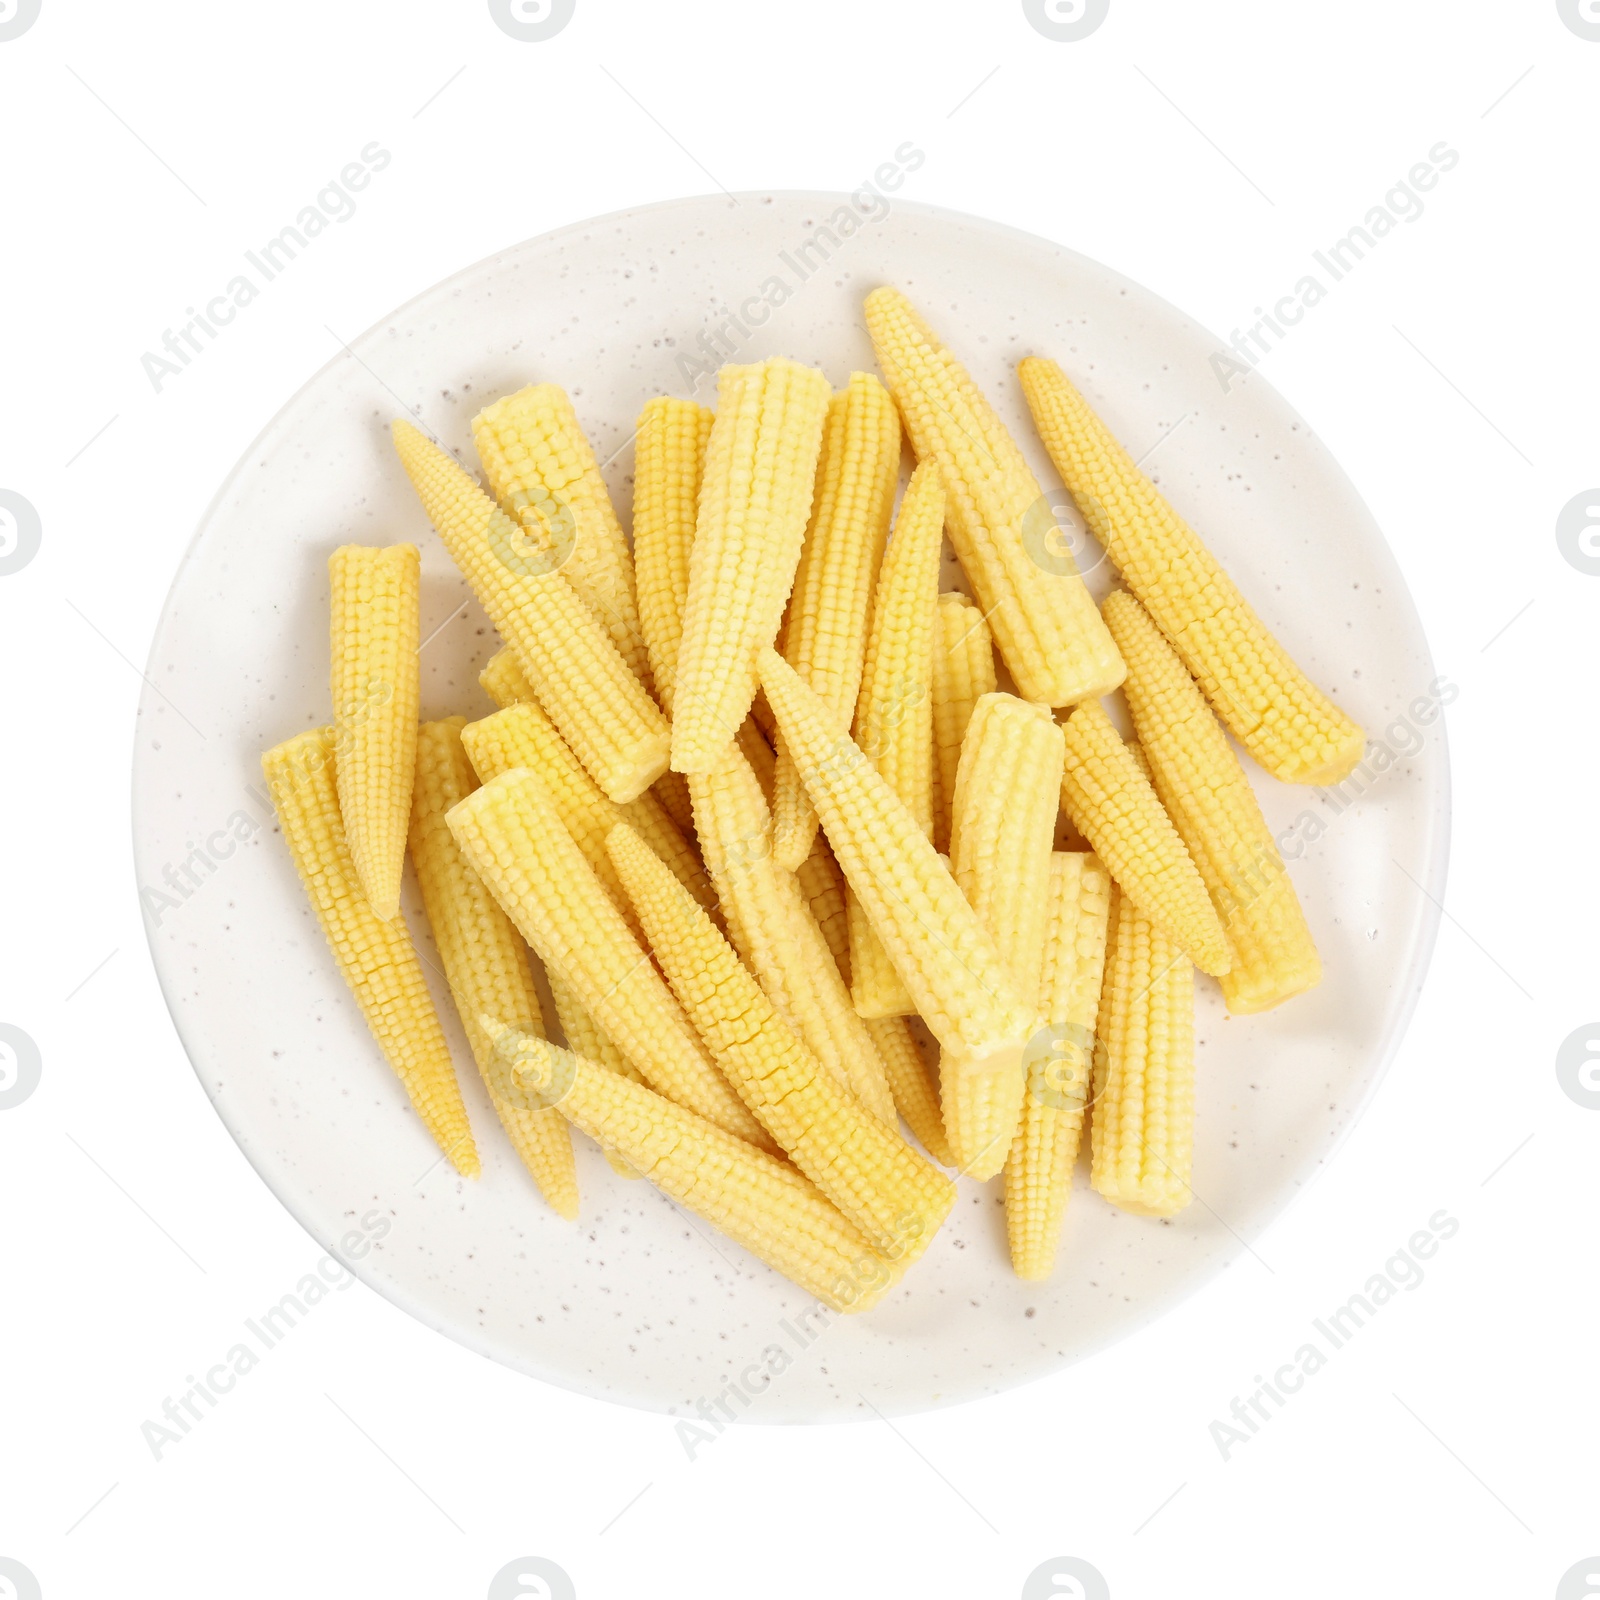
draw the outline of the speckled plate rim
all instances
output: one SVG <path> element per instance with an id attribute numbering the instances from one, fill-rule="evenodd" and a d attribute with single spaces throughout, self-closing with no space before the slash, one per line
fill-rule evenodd
<path id="1" fill-rule="evenodd" d="M 1238 1250 L 1195 1265 L 1145 1301 L 1121 1326 L 1063 1356 L 1054 1368 L 1017 1379 L 1004 1392 L 1037 1383 L 1140 1333 L 1216 1278 L 1260 1238 L 1308 1191 L 1365 1116 L 1409 1029 L 1431 962 L 1442 917 L 1451 841 L 1452 785 L 1446 718 L 1439 715 L 1434 802 L 1426 823 L 1429 850 L 1421 889 L 1426 903 L 1418 921 L 1397 1004 L 1386 1032 L 1372 1049 L 1349 1115 L 1287 1173 L 1280 1200 L 1239 1237 Z M 152 673 L 161 659 L 179 590 L 225 502 L 278 430 L 284 427 L 301 402 L 338 364 L 416 310 L 516 253 L 650 215 L 736 201 L 787 200 L 829 208 L 850 203 L 843 192 L 773 189 L 684 196 L 626 208 L 576 221 L 503 247 L 427 287 L 372 323 L 302 382 L 251 440 L 212 495 L 173 573 L 147 653 L 144 690 L 135 713 L 136 725 L 155 692 Z M 448 1321 L 396 1285 L 368 1276 L 357 1262 L 347 1264 L 356 1277 L 399 1310 L 452 1341 L 513 1371 L 618 1408 L 670 1414 L 669 1405 L 648 1406 L 636 1397 L 602 1393 L 565 1370 L 524 1358 L 513 1360 L 465 1327 Z M 309 1220 L 290 1187 L 269 1175 L 208 1085 L 176 994 L 179 979 L 146 922 L 145 932 L 159 988 L 180 1043 L 203 1091 L 245 1159 L 286 1211 L 324 1251 L 336 1252 L 336 1241 Z M 999 241 L 1058 251 L 1070 247 L 1006 223 L 945 207 L 897 199 L 893 209 L 985 229 Z M 136 737 L 130 779 L 135 894 L 141 826 L 143 746 Z M 1081 257 L 1167 313 L 1188 322 L 1196 320 L 1155 292 L 1098 261 Z M 1397 561 L 1394 575 L 1430 672 L 1434 664 L 1421 619 Z M 737 1421 L 769 1425 L 803 1421 L 820 1425 L 873 1420 L 867 1416 L 785 1419 L 740 1414 Z M 961 1394 L 916 1408 L 911 1414 L 985 1402 L 998 1396 Z M 1299 415 L 1274 388 L 1276 400 L 1291 415 Z"/>

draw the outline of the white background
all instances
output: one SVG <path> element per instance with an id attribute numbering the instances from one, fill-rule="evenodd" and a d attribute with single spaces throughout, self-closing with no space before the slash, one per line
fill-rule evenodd
<path id="1" fill-rule="evenodd" d="M 46 0 L 36 24 L 0 48 L 0 482 L 39 510 L 41 553 L 0 582 L 6 760 L 0 1017 L 38 1042 L 41 1085 L 0 1121 L 0 1556 L 25 1564 L 46 1596 L 485 1595 L 498 1568 L 524 1554 L 558 1561 L 581 1596 L 1015 1594 L 1047 1557 L 1091 1561 L 1116 1596 L 1555 1595 L 1563 1572 L 1600 1551 L 1593 1450 L 1594 1178 L 1600 1115 L 1562 1092 L 1554 1067 L 1560 1041 L 1600 1013 L 1594 978 L 1594 578 L 1563 560 L 1554 533 L 1561 506 L 1600 480 L 1593 189 L 1600 54 L 1547 3 L 1281 5 L 1120 0 L 1090 39 L 1052 43 L 1013 4 L 662 5 L 586 0 L 556 39 L 516 43 L 479 3 L 131 7 Z M 140 669 L 173 570 L 216 484 L 282 402 L 346 340 L 437 279 L 513 241 L 628 204 L 719 188 L 852 188 L 906 138 L 928 152 L 903 197 L 987 215 L 1061 241 L 1138 279 L 1224 336 L 1251 321 L 1442 139 L 1460 164 L 1262 365 L 1352 475 L 1396 549 L 1442 671 L 1461 687 L 1448 715 L 1456 801 L 1446 919 L 1421 1007 L 1386 1083 L 1329 1170 L 1222 1280 L 1117 1349 L 1003 1398 L 888 1425 L 737 1429 L 690 1463 L 668 1421 L 533 1384 L 437 1337 L 359 1285 L 330 1298 L 180 1445 L 154 1461 L 139 1428 L 319 1253 L 239 1156 L 186 1063 L 151 973 L 130 859 L 126 791 Z M 349 221 L 334 226 L 159 395 L 139 361 L 372 139 L 394 154 Z M 1461 1222 L 1417 1289 L 1400 1295 L 1228 1462 L 1208 1429 L 1441 1207 Z"/>

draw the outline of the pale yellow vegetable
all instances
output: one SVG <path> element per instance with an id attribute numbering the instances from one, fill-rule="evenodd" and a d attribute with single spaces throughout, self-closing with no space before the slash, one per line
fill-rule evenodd
<path id="1" fill-rule="evenodd" d="M 588 607 L 521 530 L 453 459 L 404 421 L 396 421 L 393 431 L 397 452 L 433 524 L 497 630 L 515 652 L 517 662 L 539 702 L 596 782 L 618 804 L 636 798 L 665 771 L 671 735 L 665 718 Z"/>
<path id="2" fill-rule="evenodd" d="M 330 725 L 297 735 L 272 748 L 262 758 L 263 771 L 283 835 L 318 923 L 380 1049 L 402 1083 L 420 1120 L 459 1173 L 476 1177 L 481 1166 L 443 1031 L 403 918 L 379 919 L 359 886 L 340 814 L 335 773 L 335 734 Z"/>
<path id="3" fill-rule="evenodd" d="M 1075 708 L 1064 724 L 1067 756 L 1061 799 L 1071 821 L 1091 844 L 1118 884 L 1177 941 L 1202 970 L 1216 977 L 1226 973 L 1232 964 L 1226 937 L 1192 858 L 1165 811 L 1149 779 L 1098 701 L 1089 701 Z"/>
<path id="4" fill-rule="evenodd" d="M 934 841 L 939 850 L 948 852 L 953 801 L 962 742 L 974 707 L 981 696 L 997 689 L 991 634 L 980 610 L 964 595 L 952 592 L 939 595 L 934 634 L 931 673 L 934 749 L 933 783 Z"/>
<path id="5" fill-rule="evenodd" d="M 905 982 L 922 1017 L 946 1054 L 978 1070 L 999 1070 L 1018 1063 L 1034 1026 L 1033 994 L 1024 996 L 990 935 L 979 920 L 921 826 L 818 697 L 774 651 L 759 657 L 761 680 L 785 738 L 814 801 L 835 857 Z"/>
<path id="6" fill-rule="evenodd" d="M 404 544 L 383 548 L 344 545 L 331 555 L 331 678 L 338 790 L 350 852 L 362 887 L 377 916 L 388 922 L 397 917 L 415 761 L 419 687 L 419 554 L 415 546 Z"/>
<path id="7" fill-rule="evenodd" d="M 1322 976 L 1320 960 L 1283 859 L 1243 770 L 1217 720 L 1179 658 L 1136 599 L 1120 591 L 1109 598 L 1104 613 L 1130 670 L 1125 689 L 1134 725 L 1164 807 L 1194 859 L 1228 939 L 1232 962 L 1220 981 L 1229 1011 L 1240 1013 L 1263 1011 L 1316 985 Z"/>
<path id="8" fill-rule="evenodd" d="M 1111 890 L 1110 876 L 1092 853 L 1056 852 L 1052 859 L 1049 901 L 1050 920 L 1045 940 L 1039 1008 L 1044 1023 L 1025 1059 L 1027 1085 L 1022 1116 L 1003 1174 L 1008 1240 L 1014 1270 L 1023 1279 L 1042 1280 L 1051 1274 L 1070 1193 L 1092 1081 L 1094 1042 L 1104 975 Z"/>
<path id="9" fill-rule="evenodd" d="M 577 1127 L 624 1158 L 663 1191 L 835 1311 L 846 1312 L 869 1310 L 898 1282 L 910 1260 L 891 1262 L 875 1253 L 860 1232 L 790 1163 L 757 1149 L 673 1101 L 541 1039 L 505 1028 L 486 1018 L 507 1068 L 508 1089 L 557 1106 Z"/>
<path id="10" fill-rule="evenodd" d="M 766 1144 L 766 1135 L 706 1054 L 643 949 L 563 823 L 546 789 L 534 773 L 520 767 L 495 778 L 452 809 L 447 820 L 469 861 L 548 969 L 566 980 L 590 1014 L 652 1086 L 737 1135 Z"/>
<path id="11" fill-rule="evenodd" d="M 753 703 L 757 687 L 754 657 L 775 640 L 792 584 L 806 528 L 830 390 L 822 372 L 782 357 L 749 365 L 724 367 L 719 375 L 718 410 L 707 445 L 673 695 L 671 766 L 688 774 L 709 769 L 734 740 Z"/>
<path id="12" fill-rule="evenodd" d="M 493 495 L 595 614 L 636 677 L 649 687 L 650 671 L 637 609 L 632 558 L 593 451 L 565 391 L 553 383 L 531 385 L 489 405 L 472 420 L 473 437 Z"/>
<path id="13" fill-rule="evenodd" d="M 1324 785 L 1341 782 L 1363 757 L 1363 731 L 1306 678 L 1279 644 L 1202 541 L 1146 477 L 1054 361 L 1028 357 L 1018 371 L 1042 441 L 1085 520 L 1134 594 L 1142 601 L 1231 731 L 1264 768 L 1283 781 Z"/>
<path id="14" fill-rule="evenodd" d="M 856 372 L 829 404 L 811 518 L 784 624 L 781 653 L 842 720 L 852 716 L 860 691 L 872 597 L 891 517 L 901 455 L 900 425 L 893 401 L 878 379 Z M 780 743 L 774 797 L 774 853 L 779 865 L 795 871 L 808 854 L 817 831 L 816 813 L 793 765 Z"/>
<path id="15" fill-rule="evenodd" d="M 1068 557 L 1058 550 L 1050 504 L 1022 454 L 987 399 L 900 292 L 885 286 L 867 295 L 866 322 L 890 388 L 899 403 L 918 458 L 937 461 L 949 499 L 948 518 L 952 542 L 1021 696 L 1057 707 L 1109 692 L 1122 681 L 1122 664 L 1089 593 Z"/>
<path id="16" fill-rule="evenodd" d="M 842 978 L 794 876 L 777 867 L 771 856 L 771 816 L 753 771 L 738 750 L 732 747 L 712 770 L 690 777 L 698 828 L 707 869 L 720 899 L 734 943 L 761 982 L 768 998 L 827 1070 L 891 1127 L 895 1116 L 885 1071 L 870 1034 L 852 1007 Z"/>
<path id="17" fill-rule="evenodd" d="M 1144 1215 L 1171 1216 L 1189 1204 L 1194 1130 L 1194 967 L 1181 948 L 1144 915 L 1120 888 L 1114 894 L 1095 1057 L 1091 1127 L 1091 1186 L 1119 1208 Z"/>
<path id="18" fill-rule="evenodd" d="M 1064 761 L 1064 739 L 1048 708 L 995 692 L 978 700 L 965 737 L 954 797 L 951 851 L 952 871 L 970 906 L 991 935 L 1023 994 L 1039 993 L 1049 924 L 1051 863 Z M 1023 1063 L 1005 1065 L 992 1072 L 976 1072 L 957 1059 L 941 1062 L 941 1094 L 947 1137 L 958 1167 L 976 1179 L 992 1178 L 1004 1165 L 1019 1122 L 1025 1088 Z"/>
<path id="19" fill-rule="evenodd" d="M 458 1015 L 497 1114 L 521 1160 L 554 1210 L 572 1220 L 578 1215 L 579 1196 L 571 1140 L 565 1120 L 556 1110 L 534 1108 L 498 1095 L 493 1043 L 480 1027 L 479 1016 L 488 1010 L 526 1033 L 543 1035 L 544 1020 L 522 939 L 461 853 L 445 821 L 447 811 L 479 785 L 460 740 L 463 717 L 424 723 L 417 733 L 417 761 L 408 844 L 426 911 Z"/>
<path id="20" fill-rule="evenodd" d="M 607 841 L 615 864 L 672 989 L 726 1075 L 769 1132 L 806 1176 L 861 1230 L 875 1250 L 891 1258 L 923 1252 L 954 1202 L 955 1187 L 823 1068 L 777 1011 L 709 919 L 636 834 L 622 825 Z"/>

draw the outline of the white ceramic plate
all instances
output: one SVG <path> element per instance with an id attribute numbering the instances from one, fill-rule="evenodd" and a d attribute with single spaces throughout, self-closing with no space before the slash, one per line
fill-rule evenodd
<path id="1" fill-rule="evenodd" d="M 995 1392 L 1046 1373 L 1133 1330 L 1222 1269 L 1299 1191 L 1348 1130 L 1401 1036 L 1431 949 L 1447 845 L 1447 766 L 1425 639 L 1388 548 L 1342 471 L 1258 373 L 1225 395 L 1207 362 L 1217 341 L 1149 293 L 1071 251 L 981 220 L 902 204 L 871 221 L 841 195 L 764 194 L 687 200 L 608 217 L 528 242 L 471 267 L 385 319 L 293 397 L 229 476 L 181 565 L 152 651 L 134 769 L 136 854 L 158 973 L 194 1068 L 248 1159 L 315 1239 L 331 1248 L 374 1209 L 390 1217 L 388 1236 L 353 1266 L 364 1280 L 429 1325 L 523 1372 L 594 1395 L 679 1413 L 738 1385 L 754 1419 L 811 1420 L 906 1413 Z M 581 1223 L 555 1218 L 519 1167 L 455 1034 L 485 1175 L 469 1184 L 443 1166 L 336 975 L 262 799 L 257 761 L 265 746 L 328 718 L 326 556 L 339 542 L 417 541 L 423 552 L 423 715 L 489 712 L 475 673 L 496 642 L 427 524 L 388 446 L 388 421 L 406 411 L 471 463 L 469 419 L 484 403 L 535 379 L 565 384 L 597 448 L 619 507 L 629 505 L 632 419 L 654 393 L 715 394 L 693 364 L 781 353 L 822 365 L 836 384 L 874 363 L 859 311 L 865 292 L 884 281 L 906 289 L 995 399 L 1048 484 L 1060 488 L 1028 424 L 1012 368 L 1028 352 L 1057 356 L 1213 547 L 1299 662 L 1395 754 L 1353 804 L 1260 781 L 1267 817 L 1282 831 L 1328 974 L 1319 991 L 1267 1016 L 1228 1020 L 1208 979 L 1201 997 L 1195 1204 L 1170 1224 L 1116 1213 L 1078 1181 L 1054 1280 L 1024 1285 L 1009 1271 L 997 1185 L 967 1186 L 948 1226 L 891 1299 L 865 1317 L 802 1316 L 807 1297 L 639 1182 L 618 1180 L 591 1146 L 580 1150 Z"/>

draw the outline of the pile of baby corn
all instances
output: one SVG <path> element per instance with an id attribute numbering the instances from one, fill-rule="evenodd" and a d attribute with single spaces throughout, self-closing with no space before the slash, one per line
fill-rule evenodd
<path id="1" fill-rule="evenodd" d="M 652 399 L 638 420 L 631 550 L 566 393 L 542 383 L 495 402 L 472 423 L 487 488 L 408 422 L 394 424 L 394 446 L 429 518 L 505 643 L 480 675 L 499 712 L 418 724 L 418 550 L 345 546 L 331 557 L 333 724 L 286 740 L 263 758 L 283 833 L 339 967 L 420 1117 L 462 1175 L 480 1162 L 443 1031 L 398 904 L 408 847 L 448 987 L 495 1112 L 548 1203 L 569 1219 L 579 1209 L 570 1127 L 593 1138 L 622 1177 L 643 1176 L 836 1310 L 869 1309 L 926 1249 L 956 1197 L 948 1169 L 1003 1184 L 1012 1264 L 1024 1279 L 1050 1274 L 1086 1120 L 1092 1188 L 1122 1210 L 1167 1218 L 1189 1203 L 1194 1114 L 1194 968 L 1218 978 L 1230 1012 L 1271 1008 L 1319 982 L 1319 959 L 1283 862 L 1227 735 L 1281 781 L 1336 783 L 1361 759 L 1363 733 L 1298 671 L 1194 533 L 1151 485 L 1053 360 L 1023 360 L 1019 379 L 1050 459 L 1126 586 L 1096 607 L 1025 458 L 967 372 L 901 294 L 881 287 L 865 303 L 883 382 L 858 372 L 836 393 L 822 372 L 780 357 L 721 369 L 716 413 L 683 398 Z M 528 948 L 543 965 L 565 1047 L 547 1039 Z M 1125 743 L 1100 699 L 1121 687 L 1137 742 Z M 946 533 L 970 592 L 939 592 Z M 916 462 L 897 509 L 904 429 Z M 918 1017 L 938 1047 L 931 1070 L 912 1024 Z"/>

